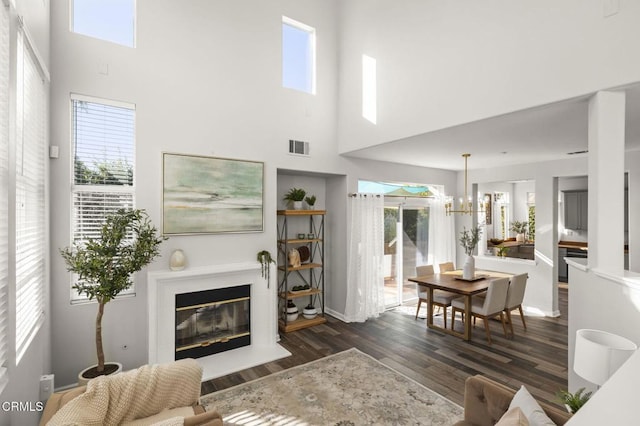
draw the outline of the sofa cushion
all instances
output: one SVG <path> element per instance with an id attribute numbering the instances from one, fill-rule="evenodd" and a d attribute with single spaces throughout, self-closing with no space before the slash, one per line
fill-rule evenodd
<path id="1" fill-rule="evenodd" d="M 513 397 L 508 409 L 516 407 L 520 408 L 529 422 L 530 426 L 556 426 L 556 424 L 547 416 L 542 408 L 529 392 L 523 384 Z"/>
<path id="2" fill-rule="evenodd" d="M 519 407 L 514 407 L 506 412 L 501 418 L 495 426 L 530 426 L 530 425 L 526 417 L 522 411 Z"/>

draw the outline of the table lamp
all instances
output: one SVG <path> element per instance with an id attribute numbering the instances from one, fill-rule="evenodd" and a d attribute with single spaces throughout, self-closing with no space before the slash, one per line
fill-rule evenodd
<path id="1" fill-rule="evenodd" d="M 637 345 L 631 341 L 623 337 L 603 331 L 590 329 L 581 329 L 576 331 L 576 340 L 574 356 L 574 371 L 580 376 L 590 382 L 594 383 L 599 387 L 607 381 L 613 374 L 631 355 L 637 349 Z"/>

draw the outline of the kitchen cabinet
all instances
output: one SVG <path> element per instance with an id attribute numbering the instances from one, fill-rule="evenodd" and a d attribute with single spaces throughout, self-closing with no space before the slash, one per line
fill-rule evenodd
<path id="1" fill-rule="evenodd" d="M 565 229 L 578 230 L 587 230 L 588 226 L 588 191 L 584 190 L 580 190 L 578 191 L 564 191 L 564 225 Z"/>

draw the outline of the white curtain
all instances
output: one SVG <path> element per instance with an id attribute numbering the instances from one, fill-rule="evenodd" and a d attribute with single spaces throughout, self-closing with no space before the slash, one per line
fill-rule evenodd
<path id="1" fill-rule="evenodd" d="M 345 312 L 345 321 L 350 322 L 364 322 L 367 318 L 376 317 L 384 311 L 384 275 L 383 270 L 384 248 L 384 197 L 373 194 L 358 194 L 350 198 L 351 216 L 348 269 L 347 294 Z"/>
<path id="2" fill-rule="evenodd" d="M 430 214 L 429 225 L 429 263 L 436 265 L 446 262 L 452 262 L 459 268 L 456 262 L 456 246 L 457 242 L 454 225 L 454 218 L 445 214 L 444 200 L 437 198 L 429 199 Z"/>

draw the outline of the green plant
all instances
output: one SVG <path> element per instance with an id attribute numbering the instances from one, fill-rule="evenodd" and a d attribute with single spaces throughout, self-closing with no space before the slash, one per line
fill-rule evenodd
<path id="1" fill-rule="evenodd" d="M 502 257 L 506 257 L 507 256 L 508 248 L 503 246 L 501 247 L 497 247 L 497 255 Z"/>
<path id="2" fill-rule="evenodd" d="M 314 206 L 316 201 L 316 196 L 314 195 L 310 195 L 312 196 L 307 196 L 305 199 L 306 203 L 310 206 Z"/>
<path id="3" fill-rule="evenodd" d="M 275 264 L 275 260 L 272 257 L 269 251 L 263 250 L 257 253 L 257 259 L 261 264 L 261 273 L 262 277 L 267 279 L 268 289 L 270 285 L 270 262 Z"/>
<path id="4" fill-rule="evenodd" d="M 99 305 L 96 320 L 95 338 L 98 363 L 97 371 L 100 376 L 104 371 L 104 356 L 101 324 L 105 305 L 123 291 L 132 286 L 132 274 L 139 271 L 159 255 L 159 246 L 166 238 L 159 236 L 156 228 L 152 225 L 148 216 L 144 210 L 131 210 L 119 209 L 115 214 L 107 216 L 101 228 L 99 238 L 90 238 L 84 243 L 74 243 L 73 245 L 59 250 L 67 265 L 67 270 L 78 275 L 77 282 L 73 287 L 81 294 L 85 295 L 91 300 L 95 299 Z"/>
<path id="5" fill-rule="evenodd" d="M 559 401 L 568 406 L 571 413 L 576 413 L 590 398 L 592 394 L 591 391 L 584 393 L 585 389 L 584 387 L 579 389 L 574 393 L 572 393 L 566 390 L 561 390 L 556 393 L 556 397 L 557 397 Z"/>
<path id="6" fill-rule="evenodd" d="M 292 188 L 284 195 L 283 199 L 286 201 L 303 201 L 307 192 L 304 189 L 300 188 L 294 188 L 296 187 Z"/>
<path id="7" fill-rule="evenodd" d="M 464 249 L 466 254 L 469 256 L 472 256 L 476 246 L 479 241 L 482 230 L 479 226 L 475 226 L 468 230 L 464 227 L 460 234 L 459 242 Z"/>
<path id="8" fill-rule="evenodd" d="M 526 233 L 528 224 L 528 222 L 524 221 L 512 221 L 510 225 L 510 231 L 514 232 L 517 234 L 522 234 Z"/>

